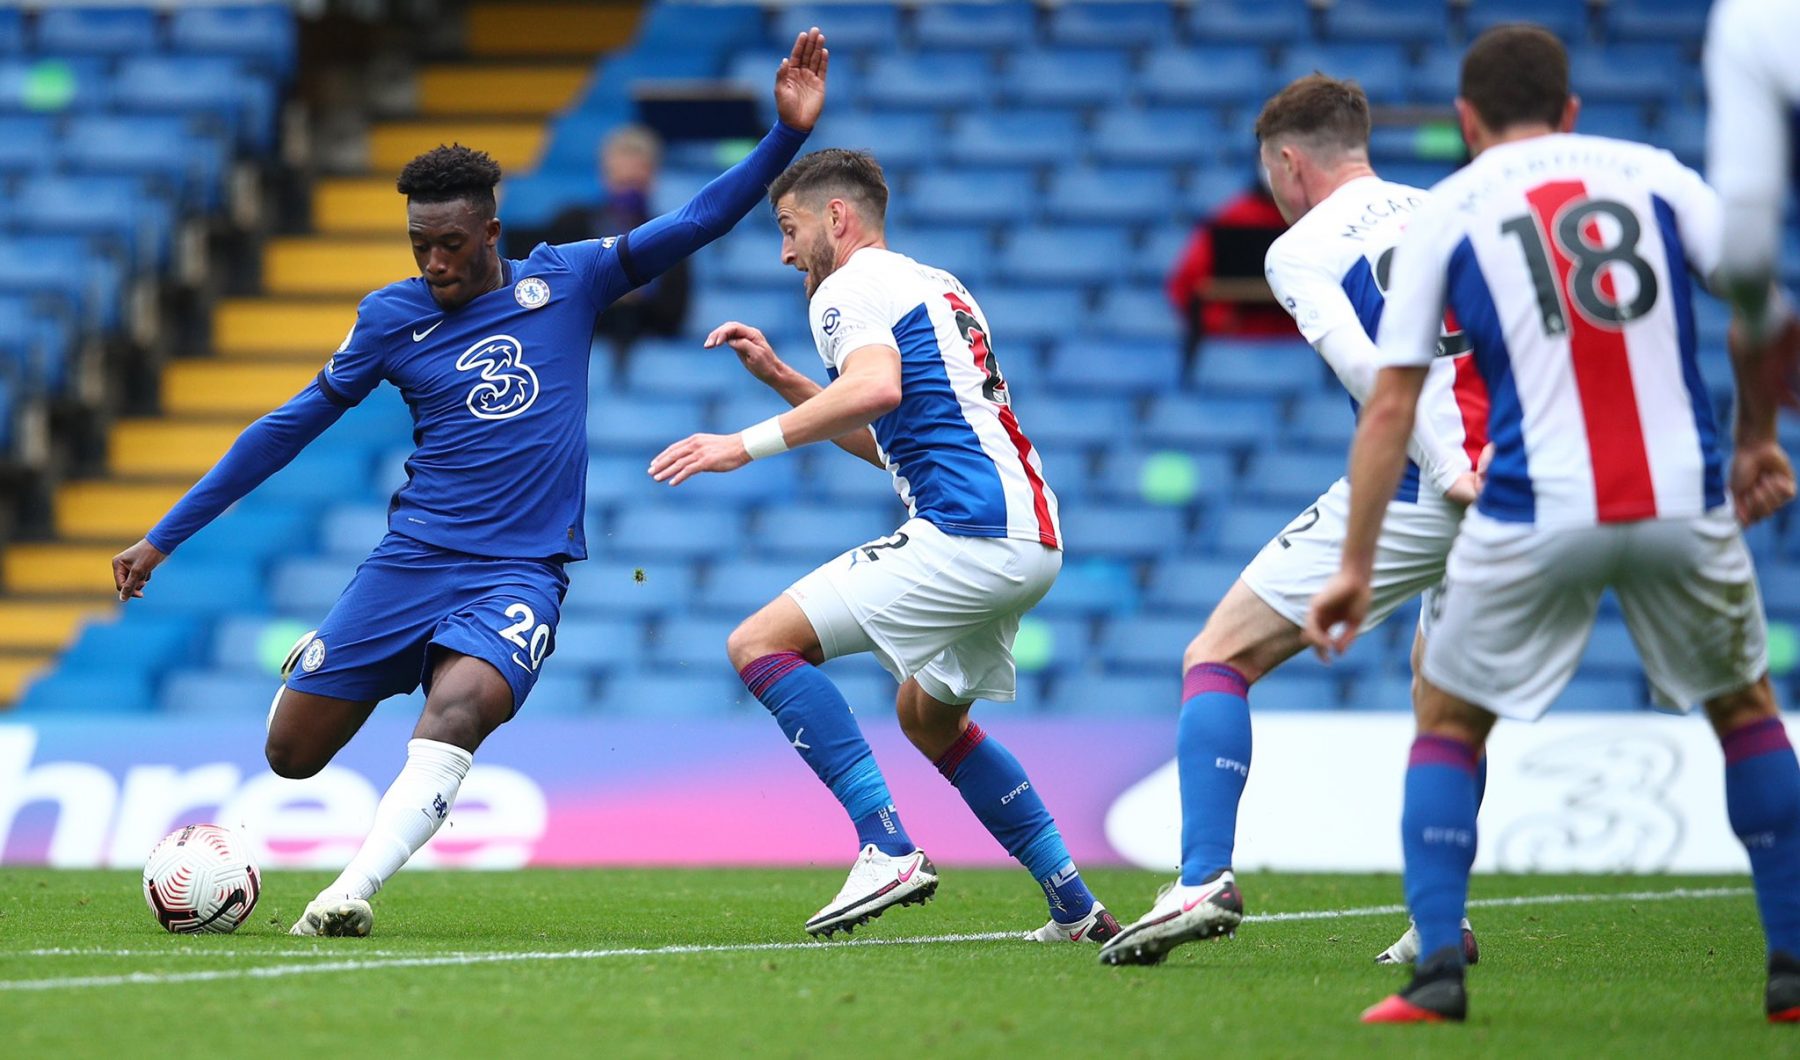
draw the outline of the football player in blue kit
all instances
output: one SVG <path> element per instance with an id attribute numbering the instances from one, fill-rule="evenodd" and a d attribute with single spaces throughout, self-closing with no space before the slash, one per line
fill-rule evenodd
<path id="1" fill-rule="evenodd" d="M 482 741 L 521 707 L 553 646 L 568 562 L 584 558 L 588 350 L 595 319 L 610 303 L 723 234 L 760 202 L 768 185 L 795 156 L 823 107 L 828 54 L 817 28 L 799 35 L 774 79 L 778 123 L 743 161 L 710 183 L 683 207 L 626 233 L 562 245 L 538 244 L 523 261 L 501 258 L 494 192 L 501 170 L 486 154 L 460 146 L 433 148 L 404 167 L 396 186 L 407 198 L 408 232 L 420 274 L 365 296 L 350 332 L 318 377 L 289 402 L 250 425 L 208 474 L 140 541 L 112 560 L 120 600 L 141 597 L 153 571 L 181 543 L 280 468 L 385 379 L 400 390 L 412 411 L 416 449 L 389 507 L 389 529 L 315 632 L 295 648 L 270 717 L 265 757 L 278 775 L 312 777 L 350 740 L 380 700 L 424 686 L 428 695 L 400 774 L 381 800 L 370 833 L 343 873 L 312 902 L 291 930 L 295 935 L 368 935 L 374 918 L 368 900 L 440 827 Z"/>

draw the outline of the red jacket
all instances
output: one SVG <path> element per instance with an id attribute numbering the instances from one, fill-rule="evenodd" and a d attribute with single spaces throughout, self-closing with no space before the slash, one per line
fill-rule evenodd
<path id="1" fill-rule="evenodd" d="M 1166 282 L 1166 295 L 1183 322 L 1188 322 L 1191 303 L 1208 285 L 1213 275 L 1212 229 L 1221 226 L 1280 228 L 1286 224 L 1273 200 L 1259 187 L 1247 190 L 1223 204 L 1210 218 L 1198 224 Z M 1271 298 L 1266 304 L 1203 301 L 1200 321 L 1204 335 L 1291 336 L 1296 332 L 1291 316 Z"/>

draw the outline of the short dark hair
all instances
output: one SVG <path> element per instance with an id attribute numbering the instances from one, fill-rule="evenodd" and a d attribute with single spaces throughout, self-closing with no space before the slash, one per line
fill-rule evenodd
<path id="1" fill-rule="evenodd" d="M 495 188 L 502 178 L 501 166 L 486 153 L 458 144 L 438 146 L 415 157 L 401 171 L 396 181 L 397 190 L 411 201 L 425 203 L 468 201 L 487 217 L 493 217 L 496 211 Z"/>
<path id="2" fill-rule="evenodd" d="M 1562 42 L 1546 28 L 1530 23 L 1509 23 L 1496 26 L 1481 34 L 1468 50 L 1461 67 L 1459 93 L 1489 130 L 1497 133 L 1514 126 L 1543 123 L 1555 127 L 1561 122 L 1570 97 L 1568 54 Z"/>
<path id="3" fill-rule="evenodd" d="M 1348 151 L 1367 149 L 1371 124 L 1369 102 L 1363 89 L 1354 80 L 1339 80 L 1317 72 L 1298 78 L 1266 102 L 1257 120 L 1254 131 L 1260 144 L 1287 136 L 1310 140 L 1322 147 L 1333 147 Z"/>
<path id="4" fill-rule="evenodd" d="M 869 152 L 837 148 L 827 148 L 802 156 L 781 173 L 769 186 L 769 200 L 772 206 L 791 193 L 816 201 L 819 197 L 852 199 L 865 214 L 865 220 L 878 225 L 884 223 L 889 193 L 883 170 L 875 158 Z"/>

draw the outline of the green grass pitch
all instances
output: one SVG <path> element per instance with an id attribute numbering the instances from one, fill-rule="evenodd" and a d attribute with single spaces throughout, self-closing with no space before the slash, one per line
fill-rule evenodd
<path id="1" fill-rule="evenodd" d="M 1043 901 L 1024 873 L 948 869 L 935 902 L 893 911 L 846 942 L 807 943 L 800 925 L 841 883 L 841 870 L 549 871 L 402 874 L 377 901 L 376 934 L 365 940 L 288 938 L 284 930 L 327 876 L 272 873 L 252 920 L 232 936 L 177 937 L 162 933 L 145 907 L 135 873 L 0 869 L 0 1052 L 9 1057 L 184 1054 L 211 1056 L 931 1056 L 1508 1056 L 1800 1056 L 1800 1029 L 1762 1021 L 1763 949 L 1745 879 L 1650 877 L 1477 877 L 1476 900 L 1539 896 L 1550 901 L 1472 909 L 1484 960 L 1471 974 L 1471 1023 L 1462 1027 L 1361 1027 L 1357 1012 L 1404 982 L 1405 974 L 1370 962 L 1405 927 L 1402 914 L 1365 912 L 1398 901 L 1394 877 L 1252 874 L 1241 881 L 1252 914 L 1350 912 L 1356 915 L 1247 923 L 1234 938 L 1184 947 L 1160 968 L 1101 968 L 1090 944 L 1044 947 L 1010 939 L 928 941 L 931 937 L 1030 930 L 1043 922 Z M 1164 876 L 1096 870 L 1087 878 L 1122 918 L 1143 912 Z M 1730 889 L 1722 895 L 1670 898 L 1680 888 Z"/>

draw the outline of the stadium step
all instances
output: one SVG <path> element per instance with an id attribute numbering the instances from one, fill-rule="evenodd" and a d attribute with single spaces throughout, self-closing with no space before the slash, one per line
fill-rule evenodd
<path id="1" fill-rule="evenodd" d="M 221 362 L 198 360 L 175 362 L 165 370 L 163 378 L 163 407 L 166 413 L 177 416 L 195 416 L 260 415 L 282 404 L 301 390 L 320 372 L 322 361 L 310 359 L 299 361 Z"/>
<path id="2" fill-rule="evenodd" d="M 554 55 L 591 60 L 594 55 L 628 44 L 636 29 L 640 14 L 640 5 L 625 3 L 590 3 L 491 2 L 474 4 L 466 17 L 466 43 L 470 54 L 486 58 Z"/>
<path id="3" fill-rule="evenodd" d="M 545 118 L 565 107 L 595 69 L 591 61 L 559 64 L 516 64 L 488 66 L 453 64 L 427 66 L 418 77 L 419 110 L 429 116 L 481 114 Z"/>
<path id="4" fill-rule="evenodd" d="M 339 295 L 358 298 L 373 290 L 418 273 L 406 240 L 397 234 L 383 239 L 330 237 L 296 237 L 271 239 L 264 248 L 264 287 L 274 295 Z M 347 321 L 338 332 L 338 342 L 350 325 Z"/>
<path id="5" fill-rule="evenodd" d="M 356 317 L 357 300 L 354 296 L 339 298 L 235 298 L 221 300 L 215 307 L 213 318 L 213 340 L 218 353 L 234 359 L 311 359 L 319 366 L 340 346 Z M 390 233 L 395 242 L 403 239 L 399 233 Z"/>
<path id="6" fill-rule="evenodd" d="M 55 501 L 55 530 L 59 537 L 117 541 L 118 545 L 102 557 L 97 569 L 89 577 L 89 584 L 111 585 L 109 559 L 117 550 L 137 540 L 164 515 L 191 483 L 185 482 L 144 482 L 109 480 L 66 483 L 57 490 Z"/>
<path id="7" fill-rule="evenodd" d="M 406 222 L 406 201 L 396 190 L 393 176 L 320 179 L 313 188 L 312 225 L 316 231 L 329 234 L 384 235 L 395 241 L 403 241 Z"/>
<path id="8" fill-rule="evenodd" d="M 113 598 L 110 561 L 122 548 L 136 540 L 150 524 L 146 523 L 131 534 L 129 540 L 120 537 L 116 545 L 63 543 L 23 543 L 10 546 L 0 558 L 0 577 L 8 594 L 56 594 L 81 597 L 98 602 Z"/>
<path id="9" fill-rule="evenodd" d="M 53 664 L 55 652 L 42 651 L 0 654 L 0 703 L 9 706 L 17 701 L 25 686 Z"/>
<path id="10" fill-rule="evenodd" d="M 0 598 L 0 657 L 9 652 L 19 650 L 48 652 L 60 649 L 73 640 L 80 627 L 92 621 L 110 615 L 115 608 L 104 603 L 51 601 L 27 599 Z"/>
<path id="11" fill-rule="evenodd" d="M 210 469 L 249 421 L 242 416 L 221 420 L 169 419 L 127 419 L 116 422 L 109 436 L 109 468 L 115 475 L 196 479 Z"/>
<path id="12" fill-rule="evenodd" d="M 535 166 L 546 138 L 546 125 L 540 120 L 505 121 L 454 119 L 383 122 L 371 128 L 368 138 L 369 165 L 379 175 L 395 175 L 417 155 L 443 144 L 460 143 L 486 152 L 508 172 L 520 172 Z"/>

